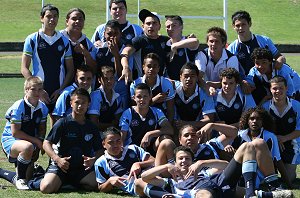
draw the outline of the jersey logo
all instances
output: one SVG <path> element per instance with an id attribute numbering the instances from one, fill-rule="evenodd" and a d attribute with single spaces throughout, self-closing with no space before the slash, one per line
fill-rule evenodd
<path id="1" fill-rule="evenodd" d="M 100 58 L 104 55 L 102 54 L 104 53 L 100 52 L 98 54 L 97 52 L 97 57 Z"/>
<path id="2" fill-rule="evenodd" d="M 23 115 L 22 117 L 22 121 L 25 122 L 30 121 L 30 116 L 28 115 Z"/>
<path id="3" fill-rule="evenodd" d="M 138 126 L 139 124 L 138 120 L 132 120 L 131 125 L 134 126 Z"/>
<path id="4" fill-rule="evenodd" d="M 46 44 L 44 42 L 40 42 L 38 46 L 39 49 L 43 49 L 46 48 Z"/>
<path id="5" fill-rule="evenodd" d="M 239 52 L 238 55 L 237 54 L 239 61 L 241 59 L 245 59 L 246 56 L 245 53 Z"/>
<path id="6" fill-rule="evenodd" d="M 93 134 L 86 134 L 84 138 L 86 142 L 87 141 L 88 142 L 89 141 L 93 138 Z"/>
<path id="7" fill-rule="evenodd" d="M 234 103 L 234 108 L 237 109 L 239 109 L 240 105 L 241 104 L 237 103 L 235 105 Z"/>
<path id="8" fill-rule="evenodd" d="M 127 40 L 131 40 L 133 37 L 133 35 L 129 34 L 127 34 L 126 37 Z"/>
<path id="9" fill-rule="evenodd" d="M 101 111 L 107 111 L 108 110 L 108 106 L 104 104 L 102 105 L 101 106 Z"/>
<path id="10" fill-rule="evenodd" d="M 130 158 L 134 159 L 136 157 L 135 153 L 130 153 L 129 156 Z"/>
<path id="11" fill-rule="evenodd" d="M 222 105 L 218 105 L 216 108 L 216 109 L 218 112 L 223 111 L 225 111 L 225 107 Z"/>
<path id="12" fill-rule="evenodd" d="M 112 57 L 111 60 L 112 63 L 114 63 L 114 57 Z"/>
<path id="13" fill-rule="evenodd" d="M 162 48 L 164 49 L 165 47 L 165 43 L 163 42 L 161 43 L 160 43 Z"/>
<path id="14" fill-rule="evenodd" d="M 193 110 L 194 109 L 197 109 L 199 106 L 199 104 L 196 104 L 196 103 L 192 105 Z"/>
<path id="15" fill-rule="evenodd" d="M 148 123 L 151 127 L 154 123 L 154 120 L 152 119 L 151 118 L 148 122 Z"/>
<path id="16" fill-rule="evenodd" d="M 62 51 L 63 50 L 63 46 L 61 45 L 60 45 L 57 47 L 58 51 Z"/>
<path id="17" fill-rule="evenodd" d="M 293 119 L 292 117 L 288 119 L 288 123 L 293 123 L 294 121 L 294 117 Z"/>
<path id="18" fill-rule="evenodd" d="M 206 151 L 205 150 L 204 155 L 210 155 L 211 152 L 210 151 Z"/>
<path id="19" fill-rule="evenodd" d="M 180 50 L 178 53 L 179 56 L 183 56 L 184 52 L 183 50 Z"/>

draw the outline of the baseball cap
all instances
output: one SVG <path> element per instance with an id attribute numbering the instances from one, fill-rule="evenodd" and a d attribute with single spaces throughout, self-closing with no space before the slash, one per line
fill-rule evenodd
<path id="1" fill-rule="evenodd" d="M 157 18 L 160 23 L 160 20 L 157 14 L 158 13 L 152 12 L 150 12 L 150 11 L 146 9 L 142 9 L 139 13 L 139 18 L 144 24 L 145 19 L 150 16 L 153 17 Z"/>

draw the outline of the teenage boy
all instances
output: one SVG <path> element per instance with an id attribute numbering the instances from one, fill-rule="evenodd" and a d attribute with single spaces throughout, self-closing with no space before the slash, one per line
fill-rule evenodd
<path id="1" fill-rule="evenodd" d="M 249 13 L 241 10 L 236 12 L 232 16 L 232 25 L 233 29 L 237 32 L 238 38 L 228 46 L 228 50 L 232 53 L 238 57 L 240 63 L 245 71 L 245 75 L 247 75 L 254 64 L 254 62 L 250 57 L 255 48 L 265 48 L 270 50 L 273 56 L 276 61 L 275 66 L 278 70 L 286 61 L 285 57 L 280 53 L 273 43 L 271 39 L 265 36 L 254 34 L 250 31 L 252 24 L 251 18 Z"/>
<path id="2" fill-rule="evenodd" d="M 205 91 L 199 87 L 197 83 L 198 79 L 199 71 L 196 65 L 190 62 L 188 62 L 181 68 L 180 73 L 180 82 L 176 81 L 175 84 L 176 89 L 175 104 L 175 125 L 178 130 L 183 126 L 188 124 L 199 128 L 203 127 L 206 123 L 211 122 L 214 118 L 215 109 L 214 106 L 213 98 L 207 95 Z"/>
<path id="3" fill-rule="evenodd" d="M 206 42 L 209 47 L 199 52 L 196 58 L 195 63 L 198 68 L 200 72 L 199 78 L 200 82 L 203 78 L 205 82 L 208 81 L 209 85 L 217 88 L 221 88 L 220 84 L 219 77 L 220 72 L 226 68 L 234 68 L 239 72 L 239 63 L 237 57 L 232 54 L 232 53 L 225 49 L 225 46 L 227 42 L 227 35 L 224 29 L 217 27 L 213 27 L 208 29 L 206 37 Z"/>
<path id="4" fill-rule="evenodd" d="M 236 152 L 233 159 L 229 163 L 225 161 L 213 159 L 214 160 L 200 160 L 193 164 L 193 153 L 189 148 L 181 146 L 176 148 L 174 152 L 175 156 L 175 164 L 170 164 L 170 163 L 159 166 L 157 166 L 142 173 L 141 177 L 143 182 L 137 182 L 137 189 L 143 189 L 144 193 L 149 197 L 160 197 L 164 195 L 168 197 L 234 197 L 235 193 L 235 189 L 242 174 L 247 185 L 246 186 L 245 198 L 255 196 L 255 190 L 254 185 L 257 166 L 260 168 L 261 164 L 270 165 L 267 174 L 270 175 L 274 174 L 275 170 L 270 157 L 260 158 L 257 154 L 257 149 L 266 149 L 267 145 L 262 140 L 256 140 L 255 142 L 249 143 L 244 143 Z M 287 191 L 269 192 L 268 195 L 284 194 L 284 197 L 293 197 L 292 191 L 286 190 Z M 172 178 L 162 178 L 159 175 L 167 170 L 172 176 Z M 164 189 L 164 191 L 155 191 L 154 185 Z M 270 185 L 278 185 L 273 181 L 268 181 Z M 203 196 L 204 192 L 208 196 Z M 263 194 L 264 192 L 260 191 L 259 193 Z M 172 193 L 172 195 L 167 195 L 168 193 Z"/>
<path id="5" fill-rule="evenodd" d="M 166 46 L 170 48 L 170 52 L 168 55 L 166 65 L 166 74 L 170 79 L 175 80 L 179 80 L 179 72 L 181 68 L 185 63 L 190 62 L 194 62 L 196 54 L 198 53 L 199 40 L 193 36 L 187 36 L 187 37 L 182 35 L 183 27 L 183 21 L 181 17 L 177 15 L 165 15 L 166 20 L 165 24 L 167 33 L 170 39 L 167 41 Z"/>
<path id="6" fill-rule="evenodd" d="M 125 108 L 128 108 L 130 105 L 129 89 L 129 85 L 126 85 L 124 80 L 118 80 L 122 74 L 121 57 L 121 51 L 126 46 L 122 43 L 121 38 L 120 24 L 115 20 L 110 20 L 106 23 L 104 31 L 104 36 L 106 41 L 101 48 L 98 48 L 96 54 L 96 58 L 98 69 L 100 72 L 99 67 L 105 66 L 109 66 L 113 68 L 114 68 L 115 72 L 116 83 L 115 87 L 115 91 L 120 94 Z M 93 87 L 93 91 L 94 90 L 99 87 L 99 85 L 97 81 Z M 130 64 L 131 70 L 133 64 L 133 60 L 134 59 L 130 58 Z M 98 72 L 97 77 L 99 77 L 99 73 Z"/>
<path id="7" fill-rule="evenodd" d="M 31 163 L 37 160 L 39 151 L 43 154 L 42 144 L 46 133 L 46 125 L 48 110 L 45 104 L 39 100 L 43 90 L 43 81 L 38 77 L 30 77 L 25 80 L 24 87 L 25 95 L 23 99 L 16 101 L 8 110 L 5 115 L 7 122 L 2 135 L 1 142 L 3 150 L 11 163 L 16 163 L 17 179 L 15 184 L 17 189 L 24 190 L 28 190 L 27 180 L 31 178 L 27 178 L 27 170 Z"/>
<path id="8" fill-rule="evenodd" d="M 161 110 L 155 107 L 150 107 L 150 102 L 152 97 L 150 88 L 146 83 L 141 83 L 136 86 L 133 98 L 136 104 L 136 106 L 131 107 L 124 111 L 121 117 L 119 125 L 121 129 L 122 135 L 122 140 L 124 141 L 124 145 L 134 144 L 139 145 L 146 150 L 152 155 L 155 156 L 157 148 L 162 141 L 168 137 L 173 135 L 173 130 L 169 122 Z"/>
<path id="9" fill-rule="evenodd" d="M 232 68 L 227 68 L 220 72 L 219 76 L 221 83 L 221 89 L 217 90 L 214 99 L 217 118 L 216 119 L 220 121 L 224 121 L 226 124 L 230 124 L 235 126 L 238 128 L 239 121 L 241 116 L 243 112 L 252 107 L 256 106 L 255 102 L 251 94 L 244 94 L 240 86 L 241 82 L 241 78 L 239 73 L 236 69 Z"/>
<path id="10" fill-rule="evenodd" d="M 134 76 L 135 78 L 138 77 L 143 76 L 142 65 L 143 59 L 147 53 L 156 53 L 160 55 L 160 68 L 159 75 L 162 75 L 164 70 L 167 56 L 166 43 L 169 39 L 167 36 L 163 36 L 158 33 L 161 27 L 160 21 L 159 17 L 155 14 L 146 9 L 142 9 L 139 13 L 139 18 L 143 23 L 142 25 L 144 34 L 141 35 L 134 38 L 131 43 L 126 45 L 122 52 L 122 57 L 121 62 L 123 67 L 121 79 L 125 79 L 126 83 L 132 80 L 132 72 L 129 66 L 128 57 L 134 54 L 135 64 L 135 68 L 136 72 Z"/>
<path id="11" fill-rule="evenodd" d="M 99 75 L 98 80 L 101 85 L 99 88 L 91 93 L 91 104 L 87 113 L 90 119 L 93 123 L 97 125 L 101 132 L 107 128 L 113 126 L 117 127 L 121 114 L 123 111 L 123 106 L 121 98 L 119 94 L 115 92 L 114 88 L 115 84 L 115 73 L 113 67 L 105 66 L 99 67 Z"/>
<path id="12" fill-rule="evenodd" d="M 130 94 L 132 98 L 134 95 L 134 90 L 137 85 L 141 83 L 145 83 L 151 88 L 152 94 L 152 98 L 149 106 L 153 106 L 158 108 L 162 110 L 166 115 L 169 121 L 172 122 L 174 117 L 174 100 L 175 94 L 174 90 L 173 85 L 170 80 L 164 77 L 158 75 L 159 71 L 159 57 L 157 54 L 153 53 L 148 53 L 144 58 L 143 65 L 143 69 L 144 73 L 143 77 L 140 77 L 133 81 L 130 86 Z"/>
<path id="13" fill-rule="evenodd" d="M 288 90 L 287 91 L 287 95 L 291 97 L 295 94 L 295 88 L 300 90 L 300 87 L 295 87 L 292 77 L 294 70 L 286 64 L 283 64 L 280 69 L 276 69 L 273 63 L 273 57 L 270 50 L 263 48 L 256 48 L 251 55 L 251 57 L 255 64 L 255 66 L 250 69 L 249 73 L 246 78 L 247 82 L 250 86 L 254 88 L 252 95 L 257 105 L 261 104 L 272 97 L 270 91 L 270 85 L 269 80 L 276 75 L 280 75 L 286 79 L 287 83 Z"/>
<path id="14" fill-rule="evenodd" d="M 141 27 L 135 24 L 131 24 L 126 18 L 127 11 L 127 7 L 126 0 L 110 0 L 109 5 L 110 13 L 112 17 L 112 19 L 116 20 L 120 25 L 120 29 L 122 33 L 122 43 L 126 43 L 130 42 L 133 38 L 143 33 L 143 31 Z M 91 40 L 97 48 L 102 47 L 102 44 L 107 41 L 104 35 L 105 28 L 105 24 L 102 24 L 97 27 L 95 32 Z"/>
<path id="15" fill-rule="evenodd" d="M 154 159 L 149 153 L 144 151 L 142 148 L 135 145 L 131 145 L 123 147 L 123 142 L 121 137 L 121 133 L 117 128 L 111 127 L 102 133 L 102 137 L 103 139 L 102 144 L 105 149 L 105 154 L 100 157 L 95 163 L 96 179 L 98 183 L 98 189 L 102 192 L 109 192 L 115 187 L 116 187 L 132 195 L 136 195 L 135 188 L 134 188 L 136 179 L 138 178 L 143 170 L 152 167 L 154 164 Z"/>
<path id="16" fill-rule="evenodd" d="M 271 85 L 270 90 L 272 95 L 272 99 L 264 103 L 263 106 L 271 115 L 275 122 L 275 133 L 279 142 L 281 156 L 284 163 L 286 169 L 289 174 L 289 178 L 291 182 L 296 179 L 297 174 L 296 171 L 297 166 L 300 162 L 299 150 L 300 140 L 299 134 L 300 130 L 300 103 L 293 99 L 287 97 L 287 91 L 288 89 L 286 79 L 280 76 L 276 76 L 269 81 Z"/>
<path id="17" fill-rule="evenodd" d="M 89 120 L 87 120 L 85 115 L 90 103 L 90 97 L 88 92 L 83 87 L 75 90 L 71 96 L 71 101 L 72 113 L 68 115 L 68 116 L 57 121 L 49 133 L 43 144 L 43 148 L 50 158 L 50 163 L 46 173 L 40 184 L 40 191 L 45 194 L 57 192 L 63 184 L 69 183 L 77 187 L 82 187 L 88 190 L 93 190 L 98 189 L 93 166 L 97 158 L 101 156 L 102 146 L 98 128 Z"/>
<path id="18" fill-rule="evenodd" d="M 41 100 L 46 104 L 49 110 L 51 114 L 56 104 L 55 103 L 61 91 L 70 84 L 74 76 L 74 70 L 71 47 L 68 39 L 61 34 L 60 32 L 55 30 L 59 16 L 59 9 L 50 4 L 46 4 L 42 9 L 40 15 L 40 20 L 43 25 L 42 29 L 28 36 L 25 41 L 22 58 L 21 71 L 22 75 L 26 78 L 33 76 L 38 76 L 43 80 L 44 86 L 44 90 L 41 96 Z M 32 74 L 29 69 L 32 60 Z"/>
<path id="19" fill-rule="evenodd" d="M 65 88 L 60 95 L 56 102 L 56 104 L 52 114 L 55 119 L 55 123 L 60 117 L 65 117 L 72 112 L 72 110 L 70 102 L 70 98 L 73 91 L 78 88 L 84 88 L 85 90 L 89 90 L 91 86 L 93 77 L 93 73 L 90 67 L 86 66 L 87 65 L 82 65 L 76 69 L 75 80 L 75 82 L 71 85 Z"/>

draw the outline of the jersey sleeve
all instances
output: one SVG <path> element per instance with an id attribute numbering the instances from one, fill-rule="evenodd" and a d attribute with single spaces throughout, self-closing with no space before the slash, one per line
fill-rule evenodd
<path id="1" fill-rule="evenodd" d="M 272 147 L 271 152 L 273 160 L 279 161 L 280 159 L 281 161 L 280 151 L 277 137 L 272 133 L 270 131 L 271 138 L 268 139 L 266 143 L 268 144 L 266 145 L 271 144 L 272 144 Z"/>
<path id="2" fill-rule="evenodd" d="M 57 144 L 60 140 L 63 134 L 64 130 L 64 123 L 66 118 L 62 118 L 58 120 L 53 126 L 48 135 L 46 139 L 47 140 L 54 144 Z"/>
<path id="3" fill-rule="evenodd" d="M 23 54 L 30 56 L 32 56 L 34 51 L 34 43 L 33 38 L 37 36 L 34 34 L 32 34 L 28 36 L 27 37 L 25 40 L 24 46 L 23 49 Z"/>
<path id="4" fill-rule="evenodd" d="M 140 161 L 145 161 L 145 158 L 151 154 L 147 152 L 142 148 L 136 145 L 129 145 L 130 148 L 130 146 L 134 146 L 134 147 L 137 152 L 140 152 L 136 154 L 138 154 L 140 159 L 142 160 Z"/>
<path id="5" fill-rule="evenodd" d="M 69 41 L 66 37 L 63 37 L 64 42 L 65 46 L 64 60 L 65 59 L 71 59 L 72 57 L 72 52 L 71 45 Z"/>
<path id="6" fill-rule="evenodd" d="M 134 81 L 130 84 L 130 97 L 132 98 L 134 95 L 134 90 L 136 86 L 136 80 Z"/>
<path id="7" fill-rule="evenodd" d="M 5 118 L 9 121 L 10 121 L 11 124 L 21 124 L 22 122 L 22 109 L 20 108 L 20 104 L 23 104 L 18 101 L 14 103 L 13 106 L 10 107 L 7 111 L 5 115 Z"/>
<path id="8" fill-rule="evenodd" d="M 245 80 L 252 86 L 255 86 L 254 81 L 253 82 L 254 77 L 256 74 L 256 68 L 254 67 L 252 67 L 249 72 L 248 75 L 247 75 Z"/>
<path id="9" fill-rule="evenodd" d="M 98 26 L 95 31 L 91 39 L 91 42 L 94 43 L 99 40 L 104 41 L 104 35 L 103 37 L 104 33 L 104 30 L 105 24 L 102 24 Z"/>
<path id="10" fill-rule="evenodd" d="M 236 55 L 237 53 L 237 46 L 238 40 L 236 40 L 232 42 L 227 48 L 227 50 L 231 52 L 232 54 Z"/>
<path id="11" fill-rule="evenodd" d="M 96 51 L 97 53 L 96 49 L 91 41 L 86 37 L 86 40 L 88 49 L 87 49 L 89 52 L 93 60 L 96 60 Z"/>
<path id="12" fill-rule="evenodd" d="M 203 90 L 199 88 L 200 89 L 199 93 L 200 91 L 200 104 L 203 104 L 202 111 L 202 115 L 206 115 L 208 114 L 215 113 L 216 111 L 215 109 L 213 97 L 207 95 L 204 90 Z"/>
<path id="13" fill-rule="evenodd" d="M 296 113 L 297 117 L 296 115 L 296 126 L 295 130 L 300 130 L 300 102 L 296 101 L 297 100 L 292 100 L 292 104 L 293 108 Z"/>
<path id="14" fill-rule="evenodd" d="M 104 156 L 103 154 L 101 157 L 97 159 L 94 165 L 95 169 L 96 179 L 97 183 L 101 183 L 100 184 L 104 183 L 111 177 L 109 169 L 107 162 L 107 161 Z"/>
<path id="15" fill-rule="evenodd" d="M 159 108 L 151 107 L 152 108 L 153 108 L 157 117 L 157 122 L 160 126 L 166 119 L 167 121 L 167 119 L 163 112 Z"/>
<path id="16" fill-rule="evenodd" d="M 166 101 L 173 99 L 175 97 L 175 93 L 172 83 L 171 84 L 170 80 L 167 79 L 162 77 L 161 80 L 163 81 L 162 84 L 162 91 L 165 92 L 163 93 L 168 92 L 168 97 L 167 95 Z"/>
<path id="17" fill-rule="evenodd" d="M 195 60 L 195 64 L 201 72 L 205 73 L 208 60 L 207 59 L 205 55 L 201 50 L 196 56 Z"/>
<path id="18" fill-rule="evenodd" d="M 91 93 L 91 101 L 87 114 L 92 115 L 90 114 L 96 115 L 100 115 L 100 107 L 101 109 L 100 105 L 101 101 L 102 100 L 101 95 L 99 90 L 96 90 Z"/>
<path id="19" fill-rule="evenodd" d="M 227 66 L 235 69 L 238 71 L 239 71 L 239 62 L 237 57 L 235 56 L 233 56 L 229 58 L 227 64 Z"/>
<path id="20" fill-rule="evenodd" d="M 123 131 L 127 131 L 128 133 L 132 117 L 130 109 L 126 109 L 128 110 L 124 111 L 120 119 L 119 126 L 122 132 Z"/>
<path id="21" fill-rule="evenodd" d="M 47 120 L 48 113 L 49 111 L 47 107 L 43 102 L 42 104 L 42 117 L 43 115 L 41 122 L 46 122 Z"/>
<path id="22" fill-rule="evenodd" d="M 63 92 L 58 98 L 56 102 L 55 107 L 52 113 L 52 115 L 58 116 L 62 117 L 65 116 L 66 110 L 66 96 L 67 98 L 66 92 Z"/>

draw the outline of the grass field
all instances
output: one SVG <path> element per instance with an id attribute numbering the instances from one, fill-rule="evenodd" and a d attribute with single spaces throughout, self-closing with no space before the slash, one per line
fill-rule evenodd
<path id="1" fill-rule="evenodd" d="M 300 34 L 299 29 L 300 19 L 299 14 L 300 0 L 266 0 L 262 1 L 252 0 L 245 1 L 235 0 L 228 0 L 228 17 L 230 18 L 232 13 L 238 10 L 246 10 L 251 14 L 253 24 L 252 31 L 256 33 L 266 35 L 272 38 L 275 43 L 288 44 L 295 44 L 299 43 Z M 7 41 L 24 41 L 27 35 L 38 30 L 41 26 L 39 19 L 39 14 L 41 6 L 41 1 L 13 0 L 1 0 L 0 13 L 0 28 L 1 26 L 0 42 Z M 222 16 L 223 10 L 223 0 L 217 0 L 210 1 L 204 0 L 190 0 L 186 1 L 176 0 L 169 1 L 159 0 L 141 0 L 140 8 L 146 8 L 163 16 L 169 14 L 176 14 L 184 16 L 195 16 L 199 15 L 210 16 Z M 84 32 L 91 37 L 96 27 L 105 21 L 105 0 L 86 0 L 82 1 L 72 0 L 51 0 L 53 1 L 45 0 L 45 3 L 51 3 L 57 6 L 60 10 L 60 17 L 58 29 L 63 29 L 65 16 L 68 10 L 73 7 L 78 7 L 83 9 L 86 14 L 86 23 Z M 185 34 L 194 33 L 199 37 L 200 42 L 204 42 L 205 31 L 212 26 L 223 26 L 222 20 L 199 20 L 185 19 Z M 128 0 L 128 13 L 133 14 L 137 14 L 137 0 Z M 232 21 L 228 21 L 229 28 L 228 35 L 229 41 L 233 41 L 236 37 L 236 35 L 230 26 Z M 137 23 L 137 18 L 130 18 L 131 22 Z M 160 33 L 165 34 L 164 24 Z"/>

